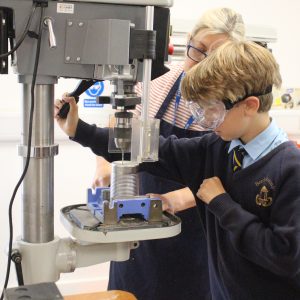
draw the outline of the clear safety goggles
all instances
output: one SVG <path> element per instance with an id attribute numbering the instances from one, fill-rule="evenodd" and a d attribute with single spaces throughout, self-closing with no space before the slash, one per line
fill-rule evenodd
<path id="1" fill-rule="evenodd" d="M 190 110 L 195 122 L 203 128 L 207 130 L 213 130 L 217 128 L 224 120 L 227 112 L 225 105 L 222 101 L 214 100 L 213 101 L 209 101 L 209 105 L 205 105 L 201 106 L 196 102 L 192 101 L 186 101 L 187 106 Z"/>
<path id="2" fill-rule="evenodd" d="M 268 94 L 272 91 L 272 86 L 268 86 L 266 90 L 263 92 L 254 93 L 248 94 L 234 102 L 234 103 L 229 100 L 222 100 L 224 101 L 217 100 L 203 101 L 203 106 L 194 101 L 185 101 L 190 110 L 194 118 L 194 122 L 201 126 L 203 128 L 209 130 L 215 130 L 224 120 L 228 111 L 234 107 L 238 103 L 242 102 L 247 98 L 251 96 L 256 96 L 256 97 Z"/>

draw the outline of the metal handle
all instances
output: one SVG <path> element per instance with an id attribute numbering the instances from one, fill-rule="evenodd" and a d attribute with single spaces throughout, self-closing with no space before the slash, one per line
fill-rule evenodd
<path id="1" fill-rule="evenodd" d="M 44 24 L 48 27 L 49 33 L 49 44 L 50 48 L 56 48 L 57 44 L 56 43 L 56 39 L 53 28 L 53 19 L 49 18 L 51 17 L 46 17 L 44 20 Z"/>

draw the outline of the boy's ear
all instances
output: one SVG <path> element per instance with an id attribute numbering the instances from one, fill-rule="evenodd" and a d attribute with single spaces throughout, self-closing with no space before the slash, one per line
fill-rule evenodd
<path id="1" fill-rule="evenodd" d="M 249 114 L 257 113 L 259 109 L 260 105 L 260 103 L 259 98 L 258 98 L 254 96 L 251 96 L 246 99 L 245 100 L 245 112 Z"/>

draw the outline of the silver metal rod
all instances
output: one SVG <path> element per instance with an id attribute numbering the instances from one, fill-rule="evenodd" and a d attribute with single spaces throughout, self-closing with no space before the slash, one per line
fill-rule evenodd
<path id="1" fill-rule="evenodd" d="M 140 141 L 140 145 L 138 161 L 142 162 L 149 151 L 149 126 L 148 122 L 149 110 L 150 88 L 151 77 L 152 61 L 151 59 L 144 59 L 143 64 L 143 84 L 141 102 L 142 106 L 141 107 L 141 120 Z M 147 6 L 146 9 L 145 20 L 145 24 L 146 30 L 153 30 L 154 6 Z"/>
<path id="2" fill-rule="evenodd" d="M 54 84 L 37 84 L 35 87 L 35 107 L 34 112 L 31 150 L 31 159 L 27 173 L 23 182 L 22 191 L 22 211 L 23 215 L 22 234 L 22 240 L 31 243 L 44 243 L 54 240 L 54 156 L 58 151 L 40 151 L 37 157 L 35 149 L 44 149 L 55 148 L 54 141 L 53 99 L 54 99 Z M 23 86 L 23 96 L 22 111 L 23 115 L 22 126 L 21 146 L 19 148 L 27 149 L 29 124 L 31 101 L 31 84 L 25 83 Z M 23 158 L 23 168 L 26 161 L 26 151 L 21 151 Z"/>
<path id="3" fill-rule="evenodd" d="M 151 74 L 152 66 L 152 60 L 150 59 L 144 59 L 143 72 L 143 81 L 142 102 L 142 107 L 141 116 L 143 121 L 146 121 L 148 117 L 148 113 L 150 89 Z M 154 9 L 154 7 L 152 6 L 147 6 L 146 9 L 146 22 L 145 27 L 146 25 L 146 30 L 153 30 Z"/>

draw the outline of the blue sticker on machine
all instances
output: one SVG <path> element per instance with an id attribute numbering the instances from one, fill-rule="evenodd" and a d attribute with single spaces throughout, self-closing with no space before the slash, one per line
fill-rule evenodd
<path id="1" fill-rule="evenodd" d="M 84 99 L 84 104 L 83 102 L 84 107 L 89 108 L 102 108 L 103 106 L 103 104 L 98 104 L 96 101 L 96 97 L 100 96 L 103 93 L 104 89 L 104 82 L 102 81 L 98 82 L 97 82 L 91 87 L 87 90 L 86 89 L 85 95 L 89 97 Z"/>

